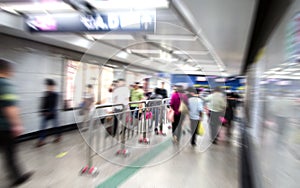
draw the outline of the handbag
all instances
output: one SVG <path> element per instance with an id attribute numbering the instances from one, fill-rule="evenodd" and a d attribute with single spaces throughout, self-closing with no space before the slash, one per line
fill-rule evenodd
<path id="1" fill-rule="evenodd" d="M 179 110 L 178 111 L 182 113 L 188 113 L 188 108 L 186 104 L 182 101 L 180 103 Z"/>
<path id="2" fill-rule="evenodd" d="M 167 118 L 169 122 L 173 123 L 174 121 L 174 110 L 171 108 L 170 107 L 167 111 Z"/>
<path id="3" fill-rule="evenodd" d="M 205 134 L 205 130 L 202 124 L 202 121 L 199 121 L 197 129 L 197 133 L 199 136 L 203 136 Z"/>

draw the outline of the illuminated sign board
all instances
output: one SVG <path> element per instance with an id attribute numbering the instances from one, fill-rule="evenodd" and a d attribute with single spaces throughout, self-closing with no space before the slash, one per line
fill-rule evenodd
<path id="1" fill-rule="evenodd" d="M 196 81 L 207 81 L 206 78 L 207 77 L 201 76 L 197 76 L 196 79 Z"/>
<path id="2" fill-rule="evenodd" d="M 156 18 L 156 11 L 132 11 L 130 12 L 118 12 L 106 13 L 104 14 L 100 13 L 92 15 L 83 15 L 75 13 L 61 14 L 38 14 L 30 15 L 26 20 L 26 24 L 31 32 L 98 32 L 121 31 L 139 31 L 154 32 L 155 28 Z"/>
<path id="3" fill-rule="evenodd" d="M 216 82 L 220 83 L 221 81 L 222 83 L 226 82 L 226 78 L 216 78 L 215 81 Z"/>

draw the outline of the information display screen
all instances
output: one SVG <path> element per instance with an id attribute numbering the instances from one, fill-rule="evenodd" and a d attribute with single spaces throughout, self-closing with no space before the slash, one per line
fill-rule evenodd
<path id="1" fill-rule="evenodd" d="M 26 20 L 26 24 L 31 32 L 98 32 L 121 31 L 139 31 L 154 32 L 156 23 L 156 13 L 153 9 L 153 11 L 140 11 L 120 12 L 116 12 L 101 14 L 103 13 L 97 13 L 93 15 L 84 15 L 76 13 L 70 13 L 48 14 L 35 14 L 29 15 Z"/>

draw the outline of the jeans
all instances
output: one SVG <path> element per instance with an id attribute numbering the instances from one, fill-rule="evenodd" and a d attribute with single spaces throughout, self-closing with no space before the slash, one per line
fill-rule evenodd
<path id="1" fill-rule="evenodd" d="M 46 130 L 48 121 L 52 121 L 53 125 L 53 127 L 57 127 L 58 125 L 58 119 L 57 115 L 53 115 L 55 116 L 51 119 L 46 118 L 48 117 L 43 116 L 41 122 L 40 131 L 41 131 L 39 140 L 40 139 L 42 141 L 46 138 L 47 134 L 46 136 Z M 57 132 L 56 135 L 58 137 L 62 136 L 61 135 L 61 134 Z"/>

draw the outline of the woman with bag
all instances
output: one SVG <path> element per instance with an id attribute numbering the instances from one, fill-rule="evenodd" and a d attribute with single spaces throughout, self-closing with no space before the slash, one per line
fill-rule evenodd
<path id="1" fill-rule="evenodd" d="M 193 147 L 196 146 L 196 136 L 198 128 L 198 126 L 201 122 L 203 107 L 203 102 L 198 96 L 196 89 L 191 87 L 187 90 L 189 94 L 188 95 L 189 99 L 188 100 L 189 107 L 189 111 L 191 130 L 192 137 L 191 140 L 191 144 Z"/>
<path id="2" fill-rule="evenodd" d="M 172 95 L 170 101 L 170 106 L 174 111 L 174 120 L 172 123 L 172 128 L 173 140 L 175 143 L 179 143 L 181 135 L 182 125 L 182 123 L 185 117 L 186 113 L 185 111 L 180 111 L 180 109 L 185 109 L 182 107 L 183 103 L 187 108 L 188 104 L 188 100 L 187 97 L 184 93 L 183 87 L 181 86 L 177 86 L 174 93 Z M 181 108 L 180 107 L 181 105 Z"/>

